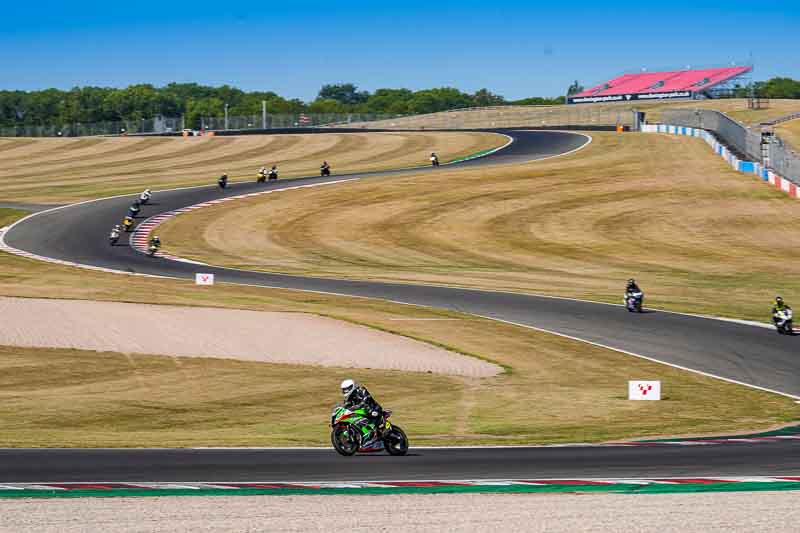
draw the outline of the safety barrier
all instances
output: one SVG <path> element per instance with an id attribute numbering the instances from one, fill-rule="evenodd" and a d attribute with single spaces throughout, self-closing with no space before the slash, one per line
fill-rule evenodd
<path id="1" fill-rule="evenodd" d="M 695 137 L 705 140 L 719 156 L 726 160 L 732 168 L 740 172 L 754 174 L 794 198 L 800 198 L 800 187 L 759 163 L 752 161 L 740 159 L 727 147 L 723 144 L 710 132 L 703 129 L 681 126 L 658 124 L 656 125 L 643 125 L 641 131 L 647 133 L 659 133 Z"/>

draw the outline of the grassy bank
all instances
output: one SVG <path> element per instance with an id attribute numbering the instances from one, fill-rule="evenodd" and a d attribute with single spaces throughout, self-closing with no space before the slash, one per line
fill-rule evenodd
<path id="1" fill-rule="evenodd" d="M 141 192 L 146 186 L 155 189 L 207 184 L 212 184 L 221 173 L 227 173 L 231 180 L 254 180 L 261 165 L 278 165 L 282 178 L 317 174 L 323 159 L 331 163 L 334 173 L 391 169 L 427 164 L 430 153 L 435 150 L 444 162 L 505 144 L 508 139 L 495 134 L 451 132 L 450 133 L 349 133 L 238 136 L 177 138 L 173 137 L 87 138 L 56 139 L 50 138 L 0 139 L 0 198 L 7 201 L 35 203 L 65 203 L 117 194 Z"/>
<path id="2" fill-rule="evenodd" d="M 315 313 L 371 326 L 502 364 L 506 372 L 494 378 L 475 380 L 427 374 L 282 365 L 204 358 L 182 358 L 52 349 L 0 347 L 0 446 L 166 446 L 326 444 L 329 409 L 338 399 L 338 383 L 347 375 L 364 381 L 384 404 L 396 410 L 397 423 L 407 427 L 415 443 L 550 443 L 755 430 L 800 419 L 800 407 L 789 399 L 717 381 L 556 336 L 470 316 L 372 300 L 228 285 L 198 287 L 188 282 L 109 274 L 52 265 L 0 253 L 0 295 L 49 297 Z M 665 402 L 627 402 L 626 381 L 644 377 L 664 381 Z M 456 320 L 432 321 L 418 318 L 447 318 Z"/>
<path id="3" fill-rule="evenodd" d="M 779 292 L 791 301 L 800 300 L 800 236 L 788 229 L 800 223 L 800 203 L 751 176 L 734 172 L 700 140 L 660 135 L 598 133 L 590 146 L 571 156 L 528 165 L 470 169 L 449 169 L 433 174 L 395 178 L 378 178 L 330 188 L 309 189 L 251 199 L 180 216 L 158 230 L 169 252 L 202 261 L 242 268 L 320 276 L 447 284 L 575 297 L 617 303 L 626 278 L 634 277 L 642 283 L 652 307 L 765 321 L 773 295 Z"/>

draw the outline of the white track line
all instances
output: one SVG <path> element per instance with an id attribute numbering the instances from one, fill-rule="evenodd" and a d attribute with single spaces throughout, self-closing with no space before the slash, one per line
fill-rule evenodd
<path id="1" fill-rule="evenodd" d="M 799 400 L 799 396 L 771 389 L 674 364 L 643 355 L 554 331 L 487 316 L 458 311 L 465 314 L 509 324 L 582 342 L 667 366 L 743 386 Z M 81 202 L 36 213 L 27 216 L 8 227 L 5 232 L 0 232 L 0 248 L 27 257 L 56 263 L 117 273 L 132 274 L 127 272 L 56 260 L 13 249 L 5 243 L 5 234 L 15 226 L 32 217 L 70 207 L 132 195 L 126 194 Z M 233 285 L 247 286 L 342 296 L 376 300 L 438 310 L 440 308 L 401 301 L 372 297 L 351 295 L 326 291 L 320 291 L 228 282 Z M 764 326 L 763 324 L 718 317 L 709 317 L 669 311 L 664 311 L 674 314 L 753 325 Z M 582 133 L 575 133 L 587 137 L 587 142 L 572 151 L 530 161 L 534 162 L 552 158 L 565 156 L 578 151 L 589 145 L 592 141 L 592 136 Z M 615 306 L 619 307 L 622 305 L 603 302 L 597 302 L 572 298 L 544 295 L 528 294 L 533 296 Z M 265 191 L 264 193 L 275 193 L 286 190 L 318 186 L 324 184 L 311 184 L 295 187 Z M 490 292 L 479 289 L 444 285 L 438 285 L 442 287 L 457 288 L 479 292 Z M 207 187 L 208 185 L 168 189 L 162 192 Z M 218 268 L 247 272 L 255 272 L 242 269 L 214 266 Z M 139 274 L 151 277 L 162 278 L 171 278 L 166 276 Z M 342 182 L 353 181 L 362 178 L 351 178 L 337 181 Z M 496 291 L 507 294 L 527 294 L 500 291 Z M 562 131 L 560 130 L 524 130 L 528 131 Z M 174 260 L 192 261 L 187 259 L 175 258 Z M 220 200 L 233 199 L 239 199 L 236 197 L 230 197 Z M 182 209 L 192 209 L 192 205 Z M 146 219 L 142 224 L 146 223 L 151 219 Z M 246 193 L 251 195 L 260 193 Z M 504 147 L 512 143 L 508 142 Z M 156 214 L 153 218 L 160 216 Z"/>

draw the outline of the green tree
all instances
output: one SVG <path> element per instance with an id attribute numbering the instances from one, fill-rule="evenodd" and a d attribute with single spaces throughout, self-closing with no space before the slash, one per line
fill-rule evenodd
<path id="1" fill-rule="evenodd" d="M 475 106 L 482 107 L 503 105 L 505 102 L 504 97 L 491 93 L 488 89 L 484 88 L 475 92 L 472 96 L 472 100 Z"/>
<path id="2" fill-rule="evenodd" d="M 357 86 L 351 83 L 343 83 L 341 84 L 329 84 L 323 85 L 318 94 L 317 100 L 335 100 L 343 104 L 352 105 L 365 103 L 369 97 L 369 93 L 365 91 L 359 92 Z"/>
<path id="3" fill-rule="evenodd" d="M 584 91 L 584 87 L 580 84 L 578 80 L 575 80 L 569 87 L 567 91 L 567 95 L 569 96 L 580 93 L 580 92 Z"/>

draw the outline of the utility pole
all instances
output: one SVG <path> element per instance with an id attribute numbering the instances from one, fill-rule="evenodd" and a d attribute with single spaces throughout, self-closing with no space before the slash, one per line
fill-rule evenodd
<path id="1" fill-rule="evenodd" d="M 224 122 L 224 130 L 228 130 L 229 123 L 228 118 L 228 114 L 229 104 L 225 103 L 224 109 L 225 113 Z"/>
<path id="2" fill-rule="evenodd" d="M 262 129 L 266 129 L 267 127 L 267 121 L 266 104 L 266 100 L 262 100 Z"/>

